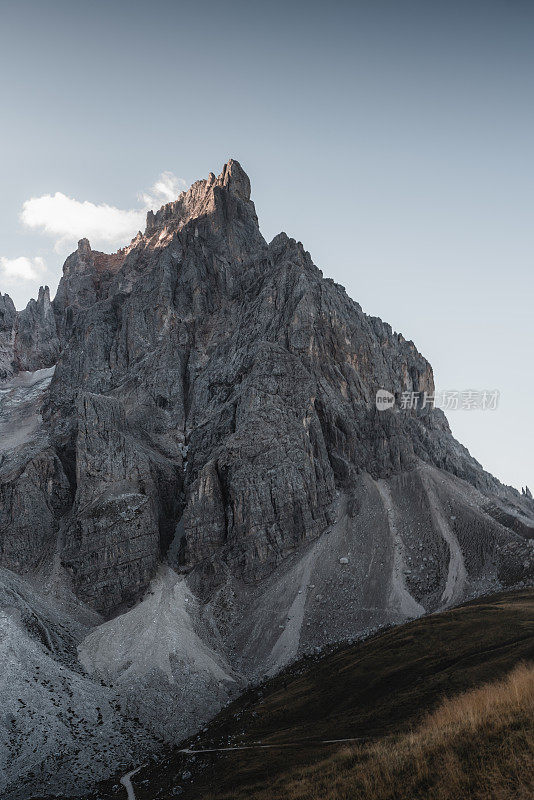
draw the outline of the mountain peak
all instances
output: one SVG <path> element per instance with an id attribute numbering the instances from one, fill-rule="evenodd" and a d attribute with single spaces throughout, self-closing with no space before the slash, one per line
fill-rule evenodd
<path id="1" fill-rule="evenodd" d="M 145 236 L 153 246 L 160 247 L 166 244 L 169 238 L 192 222 L 196 222 L 208 237 L 222 235 L 230 243 L 240 239 L 239 251 L 247 242 L 254 250 L 266 245 L 260 233 L 254 205 L 250 198 L 251 192 L 250 180 L 238 161 L 230 158 L 217 177 L 211 171 L 206 179 L 197 180 L 175 200 L 162 206 L 157 212 L 148 211 Z"/>
<path id="2" fill-rule="evenodd" d="M 145 235 L 150 236 L 156 231 L 172 223 L 173 227 L 181 228 L 193 219 L 208 215 L 216 210 L 215 192 L 219 189 L 223 189 L 240 201 L 249 203 L 251 194 L 250 179 L 238 161 L 231 158 L 225 165 L 217 178 L 213 172 L 209 173 L 207 179 L 201 179 L 194 182 L 187 190 L 180 193 L 177 199 L 165 204 L 156 212 L 152 210 L 148 211 Z"/>
<path id="3" fill-rule="evenodd" d="M 224 166 L 220 176 L 217 180 L 221 182 L 223 186 L 244 201 L 249 201 L 251 193 L 250 179 L 237 160 L 230 159 Z"/>
<path id="4" fill-rule="evenodd" d="M 40 286 L 38 294 L 38 303 L 50 305 L 50 288 L 46 285 L 44 286 Z"/>
<path id="5" fill-rule="evenodd" d="M 78 245 L 77 249 L 80 254 L 89 254 L 92 252 L 90 243 L 88 239 L 84 237 L 78 241 Z"/>

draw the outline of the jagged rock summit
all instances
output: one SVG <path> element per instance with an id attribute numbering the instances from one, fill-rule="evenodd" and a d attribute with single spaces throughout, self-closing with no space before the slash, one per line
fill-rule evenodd
<path id="1" fill-rule="evenodd" d="M 367 316 L 339 285 L 324 277 L 302 245 L 281 232 L 269 245 L 261 235 L 247 176 L 237 161 L 229 161 L 218 178 L 212 174 L 148 217 L 145 231 L 114 255 L 95 252 L 85 238 L 65 263 L 62 280 L 52 304 L 46 290 L 18 316 L 8 296 L 0 296 L 0 435 L 0 564 L 55 593 L 66 592 L 110 621 L 88 637 L 82 649 L 84 664 L 113 681 L 113 659 L 106 643 L 132 629 L 141 609 L 153 609 L 156 596 L 161 619 L 179 628 L 168 641 L 187 639 L 187 671 L 178 651 L 164 656 L 178 691 L 188 686 L 200 663 L 215 664 L 233 683 L 276 670 L 303 651 L 460 602 L 464 597 L 532 580 L 534 508 L 531 498 L 504 486 L 486 472 L 452 436 L 443 412 L 429 408 L 377 410 L 376 391 L 434 393 L 432 368 L 416 348 L 379 319 Z M 138 681 L 152 681 L 159 668 L 144 666 L 130 671 Z M 212 711 L 224 700 L 226 689 L 218 688 Z M 215 670 L 197 684 L 213 686 Z M 144 720 L 151 712 L 135 708 Z"/>
<path id="2" fill-rule="evenodd" d="M 40 287 L 37 300 L 31 300 L 23 311 L 17 312 L 10 296 L 0 294 L 0 380 L 4 380 L 21 371 L 34 371 L 38 369 L 53 366 L 59 357 L 60 347 L 50 297 L 49 287 Z"/>

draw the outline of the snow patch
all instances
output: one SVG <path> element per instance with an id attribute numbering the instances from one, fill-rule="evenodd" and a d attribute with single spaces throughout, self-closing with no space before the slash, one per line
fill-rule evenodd
<path id="1" fill-rule="evenodd" d="M 15 376 L 1 384 L 0 383 L 0 388 L 4 391 L 8 389 L 19 388 L 31 388 L 44 381 L 50 381 L 55 371 L 55 366 L 51 366 L 53 367 L 41 369 L 34 371 L 21 371 Z"/>
<path id="2" fill-rule="evenodd" d="M 0 385 L 0 452 L 6 453 L 32 440 L 39 431 L 41 424 L 40 408 L 44 394 L 51 382 L 55 367 L 31 372 L 22 372 Z"/>

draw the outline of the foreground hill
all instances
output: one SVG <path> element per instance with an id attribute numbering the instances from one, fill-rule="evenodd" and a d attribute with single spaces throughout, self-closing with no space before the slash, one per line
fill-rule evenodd
<path id="1" fill-rule="evenodd" d="M 138 800 L 174 797 L 216 800 L 269 800 L 321 798 L 387 798 L 528 797 L 532 788 L 534 673 L 534 589 L 486 598 L 391 629 L 361 643 L 300 661 L 263 685 L 250 690 L 221 713 L 205 731 L 181 747 L 196 751 L 233 747 L 226 751 L 190 754 L 177 750 L 142 769 L 132 780 Z M 101 786 L 94 798 L 118 798 L 123 790 L 115 781 Z M 491 780 L 509 785 L 509 790 L 491 794 Z M 363 741 L 346 743 L 338 740 L 359 738 Z"/>

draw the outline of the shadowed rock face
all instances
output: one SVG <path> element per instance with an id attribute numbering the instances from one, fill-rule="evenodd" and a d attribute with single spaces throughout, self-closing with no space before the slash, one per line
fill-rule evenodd
<path id="1" fill-rule="evenodd" d="M 232 582 L 253 587 L 275 575 L 276 567 L 346 517 L 359 544 L 362 575 L 373 568 L 373 540 L 390 543 L 377 576 L 376 583 L 398 580 L 393 594 L 400 609 L 427 609 L 460 599 L 472 574 L 489 583 L 522 581 L 532 570 L 533 501 L 499 484 L 454 440 L 441 411 L 376 411 L 376 390 L 434 392 L 432 369 L 412 344 L 380 320 L 367 316 L 339 285 L 323 277 L 301 244 L 281 233 L 268 245 L 260 234 L 247 176 L 236 161 L 230 161 L 217 178 L 212 174 L 147 219 L 147 230 L 114 256 L 92 251 L 86 239 L 65 262 L 63 279 L 51 307 L 46 290 L 14 320 L 9 298 L 0 298 L 0 362 L 15 329 L 12 371 L 49 366 L 61 351 L 50 387 L 46 392 L 39 436 L 0 460 L 0 481 L 14 498 L 28 480 L 28 465 L 42 459 L 31 474 L 36 523 L 44 501 L 54 520 L 41 534 L 58 557 L 79 597 L 106 615 L 139 598 L 167 552 L 174 567 L 189 574 L 189 582 L 206 600 Z M 2 564 L 21 570 L 34 568 L 27 522 L 16 524 L 13 503 L 0 498 Z M 406 578 L 408 547 L 418 552 L 418 525 L 420 542 L 434 541 L 434 577 L 421 582 Z M 453 497 L 457 513 L 443 513 Z M 392 605 L 389 589 L 382 602 Z"/>
<path id="2" fill-rule="evenodd" d="M 16 310 L 13 302 L 8 295 L 2 295 L 0 291 L 0 380 L 4 380 L 13 374 L 14 338 L 14 330 L 16 318 Z"/>
<path id="3" fill-rule="evenodd" d="M 15 371 L 32 371 L 53 366 L 57 361 L 60 351 L 60 342 L 56 328 L 56 324 L 48 287 L 41 287 L 37 301 L 31 300 L 24 311 L 20 312 L 17 316 L 15 327 L 14 352 L 14 363 Z"/>
<path id="4" fill-rule="evenodd" d="M 53 366 L 59 357 L 60 345 L 48 287 L 40 287 L 37 301 L 32 299 L 23 311 L 17 312 L 9 295 L 0 295 L 0 380 L 6 379 L 21 371 L 32 371 Z"/>

